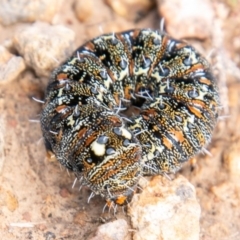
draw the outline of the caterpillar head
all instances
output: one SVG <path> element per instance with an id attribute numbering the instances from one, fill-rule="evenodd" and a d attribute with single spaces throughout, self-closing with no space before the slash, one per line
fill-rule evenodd
<path id="1" fill-rule="evenodd" d="M 89 147 L 89 156 L 83 162 L 85 184 L 89 186 L 92 191 L 104 197 L 109 204 L 112 202 L 118 205 L 124 205 L 131 201 L 131 199 L 134 193 L 141 174 L 141 167 L 142 151 L 141 147 L 133 134 L 123 126 L 117 127 L 110 127 L 109 131 L 99 134 Z"/>

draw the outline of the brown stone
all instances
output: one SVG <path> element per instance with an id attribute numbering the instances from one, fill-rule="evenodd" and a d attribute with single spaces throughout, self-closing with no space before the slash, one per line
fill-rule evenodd
<path id="1" fill-rule="evenodd" d="M 17 50 L 23 57 L 27 65 L 35 70 L 36 74 L 40 76 L 49 76 L 52 71 L 74 51 L 74 41 L 75 35 L 73 31 L 65 27 L 60 25 L 52 26 L 46 23 L 41 23 L 39 22 L 25 28 L 14 36 L 14 45 Z"/>
<path id="2" fill-rule="evenodd" d="M 81 22 L 84 22 L 92 16 L 94 7 L 94 3 L 93 0 L 84 1 L 82 0 L 76 0 L 74 5 L 74 9 L 77 17 Z"/>
<path id="3" fill-rule="evenodd" d="M 148 13 L 154 6 L 154 1 L 150 0 L 105 0 L 105 1 L 117 14 L 126 18 L 129 20 L 136 21 L 140 19 Z"/>

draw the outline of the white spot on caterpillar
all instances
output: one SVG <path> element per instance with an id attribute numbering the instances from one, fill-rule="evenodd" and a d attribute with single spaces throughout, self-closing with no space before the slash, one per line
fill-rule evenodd
<path id="1" fill-rule="evenodd" d="M 94 153 L 96 156 L 103 156 L 105 153 L 106 148 L 105 144 L 100 144 L 96 141 L 94 141 L 91 145 L 91 149 Z"/>
<path id="2" fill-rule="evenodd" d="M 130 140 L 132 137 L 132 135 L 127 129 L 123 128 L 121 129 L 122 133 L 122 136 Z"/>

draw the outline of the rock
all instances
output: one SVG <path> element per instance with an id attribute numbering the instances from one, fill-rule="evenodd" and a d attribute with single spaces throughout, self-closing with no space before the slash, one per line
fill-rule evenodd
<path id="1" fill-rule="evenodd" d="M 0 46 L 0 84 L 7 83 L 8 83 L 17 78 L 22 71 L 26 68 L 23 58 L 19 56 L 12 55 L 12 54 L 8 52 L 6 48 L 2 46 Z"/>
<path id="2" fill-rule="evenodd" d="M 122 16 L 127 19 L 132 21 L 136 21 L 147 14 L 154 6 L 154 1 L 150 0 L 105 0 L 105 1 L 118 15 Z"/>
<path id="3" fill-rule="evenodd" d="M 90 0 L 86 1 L 80 0 L 74 0 L 73 7 L 73 12 L 74 10 L 76 16 L 79 21 L 87 24 L 87 27 L 84 27 L 84 31 L 87 30 L 91 31 L 92 27 L 96 26 L 97 30 L 96 34 L 100 34 L 99 29 L 100 25 L 104 28 L 105 24 L 109 22 L 113 22 L 112 17 L 112 9 L 107 6 L 104 1 L 98 1 Z M 94 33 L 90 34 L 92 35 L 82 36 L 80 37 L 85 41 L 89 39 L 89 36 L 94 35 Z M 114 21 L 115 23 L 115 18 Z"/>
<path id="4" fill-rule="evenodd" d="M 219 19 L 223 20 L 223 21 L 227 19 L 227 17 L 229 17 L 230 12 L 230 8 L 227 8 L 225 3 L 221 2 L 216 2 L 215 4 L 214 2 L 214 7 L 216 15 Z"/>
<path id="5" fill-rule="evenodd" d="M 104 224 L 98 227 L 96 234 L 91 240 L 123 240 L 127 239 L 128 231 L 128 226 L 127 222 L 123 219 L 119 219 L 105 224 Z"/>
<path id="6" fill-rule="evenodd" d="M 159 15 L 165 19 L 166 25 L 166 29 L 169 34 L 176 38 L 197 38 L 202 40 L 207 38 L 211 36 L 214 17 L 214 12 L 212 8 L 211 2 L 208 0 L 184 0 L 180 1 L 176 0 L 172 0 L 166 1 L 162 0 L 158 0 L 158 7 Z"/>
<path id="7" fill-rule="evenodd" d="M 33 22 L 39 20 L 50 22 L 51 22 L 54 16 L 59 9 L 62 3 L 62 0 L 61 1 L 55 0 L 47 1 L 49 0 L 33 0 L 29 1 L 21 0 L 13 0 L 9 1 L 7 0 L 4 0 L 0 1 L 0 22 L 4 25 L 9 25 L 18 22 Z"/>
<path id="8" fill-rule="evenodd" d="M 146 239 L 157 240 L 195 240 L 199 239 L 199 229 L 200 231 L 199 222 L 201 209 L 199 204 L 197 201 L 194 187 L 182 176 L 179 176 L 171 181 L 161 176 L 155 176 L 145 188 L 144 186 L 141 194 L 135 194 L 129 208 L 129 214 L 131 218 L 132 226 L 137 230 L 133 234 L 133 240 L 142 240 Z"/>
<path id="9" fill-rule="evenodd" d="M 15 35 L 13 42 L 16 49 L 23 57 L 27 65 L 35 70 L 36 74 L 40 76 L 49 76 L 50 72 L 56 67 L 64 60 L 71 55 L 74 50 L 74 43 L 75 33 L 71 30 L 65 27 L 60 25 L 54 26 L 44 23 L 38 22 L 29 27 L 27 27 Z"/>
<path id="10" fill-rule="evenodd" d="M 84 1 L 82 0 L 76 0 L 74 4 L 74 7 L 75 13 L 78 19 L 82 22 L 84 22 L 92 16 L 94 9 L 94 5 L 93 0 Z"/>
<path id="11" fill-rule="evenodd" d="M 116 33 L 130 29 L 132 29 L 136 28 L 136 24 L 125 19 L 120 17 L 119 16 L 116 20 L 112 21 L 106 21 L 99 24 L 91 25 L 91 27 L 90 28 L 86 28 L 86 32 L 87 36 L 91 36 L 91 38 L 86 39 L 88 40 L 92 38 L 92 37 L 96 37 L 105 33 Z M 82 45 L 82 42 L 81 43 Z"/>

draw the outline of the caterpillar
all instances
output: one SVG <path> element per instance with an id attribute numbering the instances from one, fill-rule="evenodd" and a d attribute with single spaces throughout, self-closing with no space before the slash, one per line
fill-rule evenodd
<path id="1" fill-rule="evenodd" d="M 172 38 L 164 33 L 148 29 L 136 29 L 118 33 L 104 34 L 85 43 L 74 52 L 72 56 L 53 71 L 49 84 L 46 90 L 44 104 L 40 119 L 43 134 L 47 150 L 52 152 L 60 163 L 75 173 L 76 177 L 82 179 L 82 184 L 88 186 L 94 194 L 102 195 L 108 204 L 124 205 L 130 202 L 140 180 L 141 176 L 174 173 L 180 169 L 183 163 L 203 149 L 210 141 L 212 133 L 218 119 L 219 97 L 215 79 L 209 63 L 190 45 L 182 41 Z"/>

